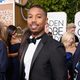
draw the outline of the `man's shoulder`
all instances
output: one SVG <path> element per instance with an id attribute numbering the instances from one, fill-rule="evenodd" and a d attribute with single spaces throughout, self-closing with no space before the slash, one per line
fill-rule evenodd
<path id="1" fill-rule="evenodd" d="M 48 37 L 47 42 L 48 40 L 48 42 L 52 47 L 52 45 L 55 46 L 61 46 L 62 45 L 63 47 L 63 44 L 56 40 L 51 37 Z"/>
<path id="2" fill-rule="evenodd" d="M 48 46 L 55 46 L 53 47 L 58 46 L 62 45 L 63 44 L 58 41 L 54 39 L 52 39 L 54 38 L 46 34 L 45 33 L 42 39 L 43 42 L 45 43 L 46 42 Z"/>

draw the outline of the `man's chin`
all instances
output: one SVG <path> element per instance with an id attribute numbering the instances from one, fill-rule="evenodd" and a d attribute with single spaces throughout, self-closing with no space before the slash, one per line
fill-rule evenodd
<path id="1" fill-rule="evenodd" d="M 43 31 L 31 30 L 31 32 L 33 35 L 37 35 L 41 33 L 42 35 Z"/>

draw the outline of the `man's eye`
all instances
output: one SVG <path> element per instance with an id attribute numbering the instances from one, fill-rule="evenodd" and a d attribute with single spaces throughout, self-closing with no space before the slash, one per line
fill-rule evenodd
<path id="1" fill-rule="evenodd" d="M 38 18 L 41 18 L 41 16 L 38 16 Z"/>

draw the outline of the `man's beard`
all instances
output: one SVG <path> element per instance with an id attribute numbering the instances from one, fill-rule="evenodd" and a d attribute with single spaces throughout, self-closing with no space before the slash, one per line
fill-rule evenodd
<path id="1" fill-rule="evenodd" d="M 38 31 L 33 32 L 35 31 L 31 31 L 32 34 L 35 35 L 39 35 L 44 33 L 44 32 L 43 28 L 42 30 Z"/>

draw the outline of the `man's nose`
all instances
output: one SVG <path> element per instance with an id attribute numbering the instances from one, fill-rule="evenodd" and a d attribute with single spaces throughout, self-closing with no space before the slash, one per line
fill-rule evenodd
<path id="1" fill-rule="evenodd" d="M 33 17 L 32 20 L 34 23 L 36 21 L 36 17 Z"/>

